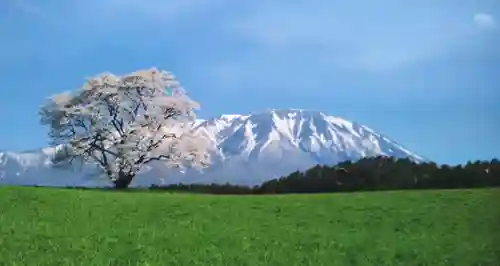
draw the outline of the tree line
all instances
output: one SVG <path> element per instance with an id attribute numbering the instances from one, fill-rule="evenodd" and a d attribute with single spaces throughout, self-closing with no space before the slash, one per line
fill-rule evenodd
<path id="1" fill-rule="evenodd" d="M 228 184 L 221 185 L 217 184 L 204 185 L 200 184 L 180 184 L 165 186 L 151 186 L 150 190 L 179 191 L 215 194 L 273 194 L 296 193 L 319 193 L 390 190 L 425 189 L 479 188 L 486 187 L 500 187 L 500 162 L 497 158 L 490 161 L 481 161 L 469 162 L 463 165 L 439 165 L 433 162 L 418 163 L 406 158 L 400 159 L 382 156 L 361 159 L 357 161 L 345 161 L 334 166 L 318 165 L 303 172 L 297 171 L 286 176 L 268 181 L 258 186 L 253 187 L 239 186 Z"/>

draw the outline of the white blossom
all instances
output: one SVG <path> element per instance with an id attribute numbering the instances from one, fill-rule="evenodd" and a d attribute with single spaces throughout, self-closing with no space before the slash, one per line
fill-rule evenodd
<path id="1" fill-rule="evenodd" d="M 89 79 L 81 88 L 72 93 L 66 92 L 53 96 L 41 109 L 41 123 L 49 127 L 49 135 L 53 145 L 64 145 L 65 149 L 61 149 L 55 158 L 55 163 L 70 163 L 75 159 L 97 164 L 116 186 L 123 179 L 130 179 L 125 186 L 129 184 L 131 180 L 144 165 L 152 161 L 161 162 L 169 167 L 205 167 L 210 163 L 208 152 L 209 140 L 194 131 L 193 124 L 195 117 L 194 110 L 199 108 L 199 104 L 189 98 L 171 73 L 154 69 L 142 70 L 119 77 L 109 73 L 105 73 Z M 165 96 L 164 89 L 174 89 L 179 93 L 173 96 Z"/>

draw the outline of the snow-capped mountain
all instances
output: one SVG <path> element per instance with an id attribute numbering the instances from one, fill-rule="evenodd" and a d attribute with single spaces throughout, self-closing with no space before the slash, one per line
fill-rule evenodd
<path id="1" fill-rule="evenodd" d="M 256 185 L 268 180 L 286 175 L 297 170 L 305 170 L 317 164 L 334 164 L 341 161 L 354 160 L 367 156 L 386 155 L 400 158 L 407 157 L 419 162 L 425 159 L 407 150 L 397 143 L 365 126 L 319 112 L 288 109 L 286 110 L 273 110 L 247 115 L 224 115 L 206 120 L 196 120 L 196 126 L 212 143 L 212 157 L 213 165 L 201 172 L 189 169 L 183 173 L 169 169 L 165 169 L 159 165 L 152 165 L 136 178 L 132 185 L 168 184 L 173 183 L 227 183 L 243 185 Z M 0 183 L 31 185 L 35 184 L 57 186 L 80 185 L 87 186 L 106 185 L 108 180 L 96 178 L 96 170 L 87 166 L 82 170 L 71 171 L 53 168 L 50 163 L 55 149 L 48 148 L 35 151 L 18 153 L 8 152 L 0 152 Z"/>

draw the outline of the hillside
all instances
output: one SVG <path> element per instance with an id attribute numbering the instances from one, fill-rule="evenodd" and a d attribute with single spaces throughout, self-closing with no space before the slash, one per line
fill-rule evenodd
<path id="1" fill-rule="evenodd" d="M 332 165 L 345 160 L 356 160 L 363 157 L 382 155 L 400 158 L 409 158 L 415 161 L 424 161 L 425 159 L 409 151 L 396 142 L 365 126 L 341 118 L 330 116 L 320 112 L 289 109 L 285 110 L 272 110 L 246 115 L 223 115 L 212 119 L 196 121 L 197 129 L 211 140 L 213 165 L 201 173 L 195 170 L 188 170 L 183 173 L 166 169 L 158 164 L 146 169 L 132 185 L 147 186 L 152 184 L 179 183 L 229 183 L 237 185 L 257 185 L 269 180 L 286 175 L 297 170 L 305 170 L 317 164 Z M 96 171 L 88 166 L 82 171 L 73 172 L 52 169 L 50 161 L 55 149 L 47 148 L 42 150 L 19 153 L 9 152 L 0 152 L 0 183 L 26 185 L 70 186 L 92 186 L 107 185 L 107 180 L 96 180 Z"/>
<path id="2" fill-rule="evenodd" d="M 43 188 L 0 187 L 0 233 L 0 265 L 151 265 L 244 265 L 253 266 L 266 265 L 281 266 L 298 265 L 333 266 L 356 265 L 424 265 L 443 266 L 500 265 L 499 228 L 498 189 L 439 191 L 399 192 L 272 196 L 216 196 L 161 193 L 85 191 Z"/>

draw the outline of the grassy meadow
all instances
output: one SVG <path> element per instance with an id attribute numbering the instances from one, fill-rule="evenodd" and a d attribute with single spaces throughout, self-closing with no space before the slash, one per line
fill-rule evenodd
<path id="1" fill-rule="evenodd" d="M 459 266 L 500 265 L 500 189 L 373 192 L 302 195 L 222 196 L 153 192 L 119 192 L 18 187 L 0 187 L 0 265 L 121 265 L 207 265 L 250 266 L 269 265 L 276 266 L 309 265 L 313 266 L 400 265 Z"/>

